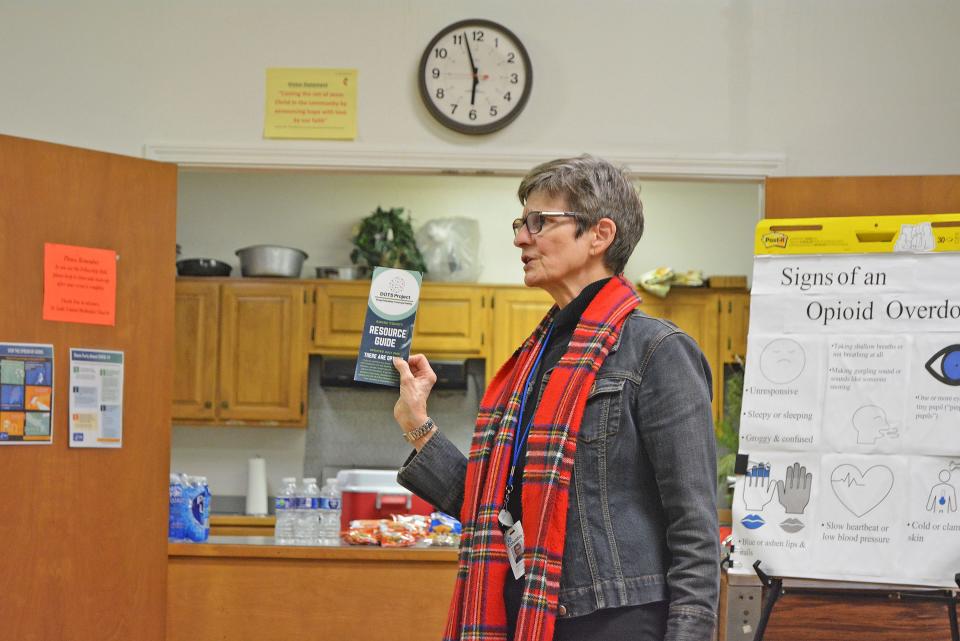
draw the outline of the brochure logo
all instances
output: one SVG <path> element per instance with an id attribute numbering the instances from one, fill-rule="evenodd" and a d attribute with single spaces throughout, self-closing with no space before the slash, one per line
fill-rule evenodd
<path id="1" fill-rule="evenodd" d="M 374 277 L 371 287 L 370 304 L 380 317 L 390 320 L 398 320 L 411 314 L 416 310 L 420 286 L 413 274 L 405 270 L 391 269 L 382 271 Z"/>
<path id="2" fill-rule="evenodd" d="M 761 237 L 765 249 L 775 248 L 779 248 L 783 249 L 786 248 L 788 239 L 787 235 L 781 232 L 770 232 Z"/>

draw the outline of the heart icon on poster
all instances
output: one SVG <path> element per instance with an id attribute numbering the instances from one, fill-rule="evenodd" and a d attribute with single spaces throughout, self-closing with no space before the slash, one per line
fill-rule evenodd
<path id="1" fill-rule="evenodd" d="M 858 517 L 862 517 L 878 506 L 889 494 L 892 489 L 894 481 L 894 476 L 891 469 L 882 465 L 871 466 L 864 473 L 856 466 L 849 464 L 842 464 L 835 468 L 831 475 L 831 485 L 834 493 L 845 508 Z"/>

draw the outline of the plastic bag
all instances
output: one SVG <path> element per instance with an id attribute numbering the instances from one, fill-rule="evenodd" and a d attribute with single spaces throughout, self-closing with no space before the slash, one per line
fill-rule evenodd
<path id="1" fill-rule="evenodd" d="M 415 236 L 416 243 L 424 259 L 427 270 L 425 278 L 438 281 L 471 282 L 478 280 L 482 269 L 479 257 L 479 225 L 476 220 L 460 217 L 456 218 L 438 219 L 429 221 L 419 228 Z"/>

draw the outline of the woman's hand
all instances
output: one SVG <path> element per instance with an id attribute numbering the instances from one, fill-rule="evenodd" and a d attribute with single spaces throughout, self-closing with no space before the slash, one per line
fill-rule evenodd
<path id="1" fill-rule="evenodd" d="M 395 357 L 392 362 L 400 375 L 400 395 L 394 407 L 394 417 L 404 432 L 408 432 L 422 425 L 428 419 L 427 406 L 427 400 L 437 378 L 426 357 L 421 354 L 411 355 L 408 361 Z M 416 445 L 421 446 L 430 436 L 424 438 Z"/>

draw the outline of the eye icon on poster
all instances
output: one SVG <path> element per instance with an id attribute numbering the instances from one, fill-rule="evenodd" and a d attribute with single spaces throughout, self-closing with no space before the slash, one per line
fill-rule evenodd
<path id="1" fill-rule="evenodd" d="M 761 353 L 759 364 L 761 372 L 766 379 L 775 384 L 785 384 L 796 380 L 804 370 L 806 362 L 806 355 L 802 346 L 794 340 L 785 338 L 779 338 L 768 343 Z"/>
<path id="2" fill-rule="evenodd" d="M 943 348 L 933 355 L 926 363 L 925 367 L 932 377 L 944 384 L 952 386 L 960 386 L 960 345 L 955 344 Z M 937 364 L 938 358 L 941 362 Z"/>

